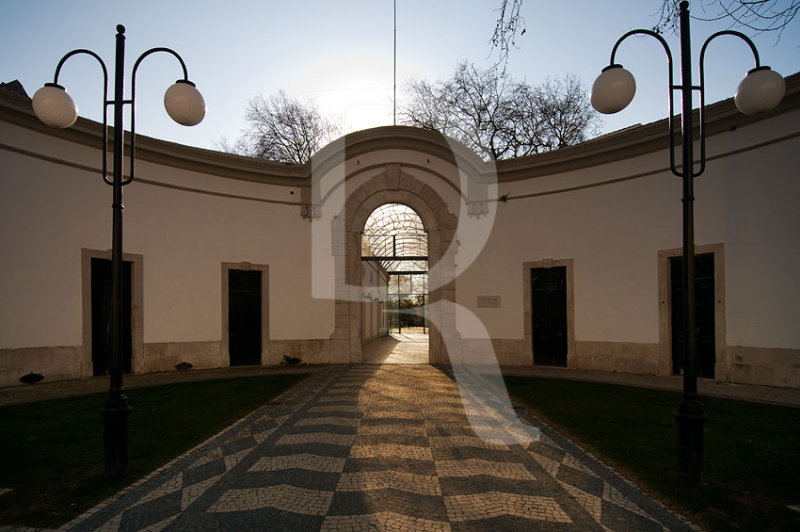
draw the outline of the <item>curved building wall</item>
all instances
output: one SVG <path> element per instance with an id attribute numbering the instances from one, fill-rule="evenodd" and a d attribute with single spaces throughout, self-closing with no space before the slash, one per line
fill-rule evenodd
<path id="1" fill-rule="evenodd" d="M 310 363 L 359 363 L 363 338 L 378 334 L 372 301 L 365 304 L 358 241 L 365 214 L 384 201 L 398 201 L 416 208 L 430 232 L 432 326 L 430 356 L 432 363 L 464 360 L 515 365 L 536 364 L 533 317 L 539 309 L 532 298 L 532 271 L 564 269 L 566 367 L 672 375 L 672 348 L 670 259 L 681 254 L 681 182 L 669 171 L 664 122 L 629 129 L 556 152 L 489 164 L 433 133 L 402 126 L 357 132 L 327 146 L 307 165 L 280 165 L 143 138 L 137 142 L 136 180 L 124 189 L 124 251 L 131 264 L 132 371 L 171 371 L 178 362 L 189 361 L 197 368 L 224 367 L 235 361 L 229 341 L 230 270 L 260 272 L 261 365 L 277 365 L 286 354 Z M 39 372 L 49 380 L 92 376 L 92 259 L 110 257 L 111 189 L 100 180 L 99 125 L 82 119 L 70 130 L 56 131 L 39 124 L 24 97 L 0 93 L 0 223 L 0 385 L 14 385 L 26 372 Z M 800 284 L 796 272 L 800 271 L 800 184 L 795 171 L 800 141 L 800 79 L 788 78 L 789 93 L 777 112 L 755 119 L 737 115 L 730 101 L 709 107 L 708 166 L 696 183 L 696 241 L 699 253 L 713 254 L 714 379 L 800 387 Z"/>

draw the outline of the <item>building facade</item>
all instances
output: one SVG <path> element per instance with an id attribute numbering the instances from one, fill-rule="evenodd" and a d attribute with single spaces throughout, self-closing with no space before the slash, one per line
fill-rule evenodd
<path id="1" fill-rule="evenodd" d="M 278 365 L 288 355 L 314 364 L 360 363 L 365 343 L 386 333 L 389 274 L 376 263 L 362 260 L 364 223 L 376 208 L 391 202 L 409 206 L 419 215 L 427 235 L 427 309 L 430 363 L 487 363 L 516 366 L 535 365 L 666 375 L 680 373 L 680 324 L 681 182 L 670 173 L 666 123 L 660 122 L 634 127 L 553 152 L 494 163 L 484 162 L 455 142 L 431 132 L 407 127 L 385 127 L 350 134 L 328 145 L 304 165 L 278 164 L 137 137 L 137 176 L 124 190 L 124 227 L 126 359 L 133 373 L 171 371 L 182 361 L 201 369 L 251 364 Z M 27 98 L 0 90 L 0 301 L 0 386 L 15 385 L 31 371 L 53 380 L 85 377 L 105 372 L 106 296 L 110 283 L 111 190 L 101 180 L 101 125 L 81 118 L 70 130 L 52 130 L 36 120 Z M 702 376 L 720 381 L 800 387 L 800 182 L 797 169 L 800 151 L 800 76 L 787 77 L 787 96 L 777 110 L 756 119 L 738 114 L 730 100 L 707 108 L 707 170 L 696 182 L 697 293 Z"/>

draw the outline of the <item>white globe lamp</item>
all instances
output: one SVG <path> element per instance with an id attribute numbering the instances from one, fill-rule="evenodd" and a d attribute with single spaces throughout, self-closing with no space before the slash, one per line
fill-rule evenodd
<path id="1" fill-rule="evenodd" d="M 592 85 L 590 100 L 592 105 L 598 112 L 605 114 L 612 114 L 620 111 L 629 105 L 635 94 L 636 84 L 633 75 L 619 64 L 614 64 L 605 68 Z"/>
<path id="2" fill-rule="evenodd" d="M 206 106 L 203 98 L 200 92 L 196 89 L 195 84 L 187 80 L 179 80 L 167 89 L 164 98 L 164 104 L 167 112 L 174 121 L 185 126 L 193 126 L 201 122 L 205 116 Z"/>
<path id="3" fill-rule="evenodd" d="M 57 128 L 67 128 L 74 124 L 77 118 L 78 110 L 73 100 L 64 87 L 53 83 L 47 83 L 45 86 L 36 91 L 32 100 L 32 106 L 35 114 L 42 122 L 49 126 Z"/>

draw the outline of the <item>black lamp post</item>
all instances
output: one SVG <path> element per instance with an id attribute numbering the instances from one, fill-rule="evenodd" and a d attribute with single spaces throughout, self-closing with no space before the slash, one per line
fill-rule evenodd
<path id="1" fill-rule="evenodd" d="M 179 80 L 166 91 L 164 101 L 167 112 L 178 123 L 189 126 L 198 124 L 205 116 L 205 105 L 202 96 L 188 79 L 187 69 L 181 57 L 169 48 L 153 48 L 143 53 L 136 61 L 132 71 L 131 96 L 129 100 L 124 99 L 124 68 L 125 28 L 118 24 L 116 37 L 115 84 L 113 99 L 108 100 L 108 76 L 106 65 L 98 55 L 91 51 L 83 49 L 74 50 L 65 55 L 57 65 L 53 83 L 48 83 L 36 92 L 32 101 L 34 112 L 41 121 L 50 126 L 60 128 L 70 127 L 77 120 L 77 109 L 72 99 L 58 82 L 59 73 L 66 60 L 76 54 L 87 54 L 98 60 L 103 72 L 103 156 L 102 169 L 104 182 L 113 187 L 112 254 L 112 280 L 111 353 L 109 362 L 110 380 L 109 392 L 101 411 L 104 419 L 105 472 L 109 478 L 125 476 L 128 470 L 128 418 L 131 410 L 122 384 L 122 353 L 123 339 L 120 319 L 123 311 L 122 282 L 122 187 L 132 182 L 134 178 L 135 110 L 135 83 L 138 66 L 145 57 L 156 52 L 168 52 L 177 58 L 183 70 L 183 79 Z M 130 172 L 126 179 L 123 175 L 123 149 L 124 145 L 123 108 L 127 104 L 131 105 L 130 114 L 131 129 L 130 138 Z M 107 109 L 110 105 L 114 110 L 113 178 L 109 179 L 107 173 Z"/>
<path id="2" fill-rule="evenodd" d="M 674 415 L 677 423 L 678 458 L 677 463 L 678 473 L 698 483 L 702 477 L 703 455 L 703 427 L 707 418 L 697 392 L 697 374 L 694 217 L 693 213 L 694 191 L 694 178 L 702 174 L 705 168 L 704 67 L 704 57 L 707 46 L 715 38 L 724 35 L 731 35 L 741 38 L 751 47 L 756 65 L 739 85 L 734 99 L 738 110 L 748 115 L 771 110 L 781 101 L 785 91 L 784 79 L 768 67 L 760 65 L 759 55 L 753 42 L 742 33 L 730 30 L 720 31 L 710 36 L 703 44 L 700 55 L 700 85 L 692 85 L 689 3 L 685 1 L 680 4 L 681 85 L 673 84 L 673 61 L 669 46 L 663 37 L 654 31 L 643 29 L 632 30 L 621 37 L 613 47 L 610 63 L 593 84 L 591 98 L 592 104 L 599 112 L 607 114 L 619 112 L 629 104 L 635 94 L 635 82 L 633 76 L 619 64 L 615 64 L 615 55 L 620 44 L 628 37 L 638 34 L 649 35 L 657 39 L 664 47 L 668 61 L 670 115 L 668 120 L 671 171 L 683 181 L 683 293 L 684 317 L 682 326 L 684 335 L 683 356 L 683 396 Z M 695 168 L 693 152 L 692 92 L 697 90 L 700 95 L 700 154 L 699 167 Z M 674 91 L 680 91 L 682 100 L 682 161 L 680 166 L 676 164 L 674 120 Z"/>

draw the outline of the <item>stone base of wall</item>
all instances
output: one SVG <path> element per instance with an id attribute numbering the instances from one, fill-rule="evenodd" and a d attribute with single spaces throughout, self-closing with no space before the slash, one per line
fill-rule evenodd
<path id="1" fill-rule="evenodd" d="M 184 343 L 171 343 L 145 344 L 146 369 L 151 372 L 172 371 L 177 363 L 184 361 L 192 363 L 195 369 L 203 369 L 228 367 L 230 363 L 229 356 L 222 353 L 221 342 L 188 342 Z M 307 339 L 300 340 L 270 340 L 268 348 L 263 355 L 262 365 L 267 366 L 278 366 L 284 362 L 284 356 L 299 358 L 305 364 L 342 364 L 351 362 L 349 340 Z"/>
<path id="2" fill-rule="evenodd" d="M 209 369 L 229 366 L 228 358 L 222 355 L 221 341 L 207 341 L 205 342 L 182 342 L 148 343 L 144 344 L 145 373 L 174 371 L 177 363 L 186 362 L 193 364 L 193 369 Z"/>
<path id="3" fill-rule="evenodd" d="M 729 380 L 732 382 L 783 387 L 800 387 L 800 350 L 790 349 L 728 346 L 727 351 L 730 362 Z"/>
<path id="4" fill-rule="evenodd" d="M 657 374 L 658 366 L 658 344 L 650 344 L 611 342 L 596 342 L 578 341 L 575 345 L 575 353 L 568 353 L 567 358 L 568 367 L 574 369 L 594 370 L 630 373 Z M 490 360 L 489 344 L 498 364 L 504 366 L 532 366 L 532 357 L 531 348 L 524 339 L 492 339 L 490 345 L 486 339 L 462 339 L 460 342 L 462 362 L 470 364 L 494 363 Z"/>
<path id="5" fill-rule="evenodd" d="M 79 346 L 60 346 L 58 347 L 42 347 L 11 349 L 0 349 L 0 387 L 22 385 L 19 378 L 32 372 L 44 375 L 44 382 L 81 378 L 80 365 L 84 350 Z"/>
<path id="6" fill-rule="evenodd" d="M 299 358 L 303 363 L 310 364 L 320 364 L 343 363 L 349 362 L 349 351 L 347 361 L 339 361 L 340 357 L 331 357 L 331 340 L 323 339 L 308 339 L 304 340 L 270 340 L 270 356 L 269 365 L 280 365 L 284 360 L 284 356 Z"/>
<path id="7" fill-rule="evenodd" d="M 188 342 L 184 343 L 171 343 L 145 344 L 145 353 L 147 372 L 173 371 L 175 364 L 184 361 L 192 363 L 195 369 L 203 369 L 227 367 L 231 364 L 229 356 L 222 353 L 222 342 Z M 304 364 L 334 364 L 350 362 L 349 341 L 344 341 L 343 345 L 335 345 L 336 341 L 325 339 L 303 339 L 299 340 L 270 340 L 262 361 L 263 366 L 278 366 L 284 362 L 284 356 L 299 358 Z"/>
<path id="8" fill-rule="evenodd" d="M 521 366 L 530 365 L 530 352 L 526 353 L 524 347 L 524 340 L 518 339 L 478 339 L 462 338 L 450 342 L 451 348 L 456 347 L 460 352 L 456 354 L 451 352 L 447 363 L 458 362 L 471 365 L 484 365 Z"/>
<path id="9" fill-rule="evenodd" d="M 716 365 L 718 379 L 736 383 L 800 388 L 800 350 L 735 346 L 725 348 L 730 364 L 728 372 L 722 360 Z M 20 385 L 19 378 L 31 372 L 42 374 L 45 382 L 74 379 L 89 376 L 80 374 L 85 350 L 80 346 L 60 346 L 11 349 L 0 349 L 0 387 Z M 575 341 L 575 353 L 568 355 L 568 366 L 575 369 L 631 373 L 658 374 L 658 344 Z M 144 372 L 175 372 L 175 365 L 181 362 L 190 362 L 196 370 L 229 367 L 229 357 L 222 353 L 221 342 L 204 342 L 144 343 Z M 345 364 L 351 362 L 349 340 L 312 339 L 308 340 L 271 340 L 264 366 L 277 366 L 282 364 L 284 355 L 299 358 L 305 364 Z M 531 366 L 532 360 L 530 348 L 523 339 L 466 339 L 459 339 L 457 361 L 471 364 L 495 364 L 506 366 Z M 451 356 L 445 355 L 444 360 L 449 364 Z"/>
<path id="10" fill-rule="evenodd" d="M 575 369 L 604 371 L 625 373 L 658 374 L 658 362 L 659 344 L 614 342 L 575 341 L 575 364 L 568 365 Z"/>
<path id="11" fill-rule="evenodd" d="M 500 365 L 513 366 L 530 366 L 532 363 L 532 357 L 529 349 L 526 349 L 525 340 L 521 339 L 493 339 L 492 344 L 498 361 Z"/>

